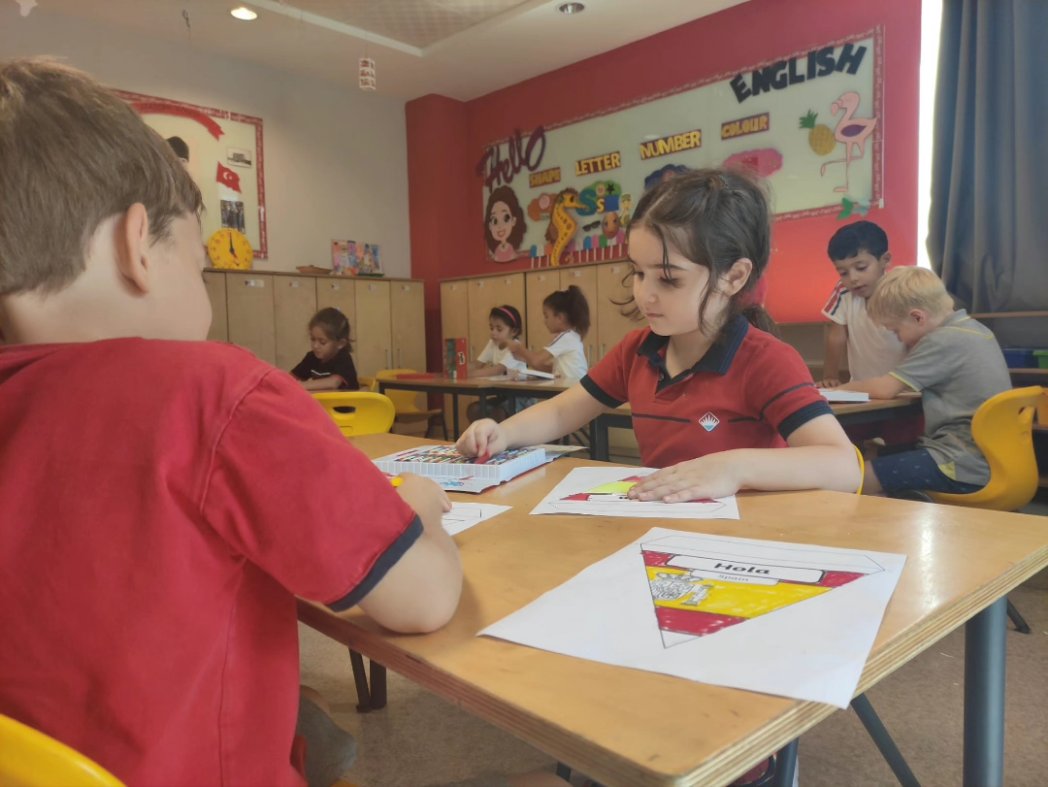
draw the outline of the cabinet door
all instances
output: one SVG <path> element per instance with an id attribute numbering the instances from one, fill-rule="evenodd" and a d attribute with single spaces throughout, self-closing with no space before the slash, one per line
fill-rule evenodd
<path id="1" fill-rule="evenodd" d="M 315 278 L 309 277 L 285 276 L 275 276 L 273 293 L 274 297 L 276 367 L 287 370 L 292 369 L 310 349 L 308 337 L 308 323 L 317 310 Z"/>
<path id="2" fill-rule="evenodd" d="M 468 297 L 468 340 L 467 347 L 470 361 L 474 361 L 485 346 L 490 337 L 489 320 L 489 313 L 493 307 L 500 304 L 500 289 L 497 278 L 483 277 L 469 280 Z"/>
<path id="3" fill-rule="evenodd" d="M 579 287 L 586 298 L 590 313 L 590 327 L 583 340 L 588 365 L 593 365 L 598 359 L 599 324 L 597 319 L 596 310 L 598 301 L 597 286 L 597 265 L 573 268 L 565 268 L 560 270 L 560 290 L 564 290 L 573 285 Z"/>
<path id="4" fill-rule="evenodd" d="M 251 350 L 258 358 L 271 364 L 275 363 L 274 298 L 273 293 L 273 279 L 271 275 L 229 272 L 225 274 L 226 278 L 229 341 Z"/>
<path id="5" fill-rule="evenodd" d="M 507 304 L 513 306 L 520 312 L 522 321 L 520 338 L 526 345 L 525 295 L 524 274 L 521 272 L 487 279 L 491 288 L 490 296 L 494 297 L 486 313 L 490 313 L 492 307 Z M 485 327 L 485 342 L 478 344 L 477 349 L 478 353 L 482 349 L 488 337 L 486 325 Z"/>
<path id="6" fill-rule="evenodd" d="M 544 299 L 550 294 L 560 288 L 560 275 L 558 271 L 544 270 L 525 273 L 527 346 L 533 350 L 540 349 L 546 346 L 551 337 L 544 324 L 542 305 Z"/>
<path id="7" fill-rule="evenodd" d="M 228 341 L 228 324 L 226 296 L 226 278 L 224 272 L 204 271 L 203 278 L 211 305 L 212 313 L 212 319 L 208 334 L 207 339 L 217 341 Z"/>
<path id="8" fill-rule="evenodd" d="M 330 307 L 339 309 L 347 318 L 350 324 L 350 348 L 355 366 L 359 371 L 359 364 L 357 359 L 358 341 L 358 331 L 356 317 L 355 290 L 354 280 L 337 277 L 322 278 L 316 277 L 316 290 L 317 310 Z"/>
<path id="9" fill-rule="evenodd" d="M 426 371 L 426 348 L 423 282 L 391 282 L 391 313 L 393 364 L 395 368 L 408 368 L 422 371 Z"/>
<path id="10" fill-rule="evenodd" d="M 360 328 L 356 344 L 358 374 L 373 376 L 380 370 L 393 368 L 390 299 L 390 282 L 358 280 L 355 284 L 355 296 L 357 321 Z"/>
<path id="11" fill-rule="evenodd" d="M 468 337 L 469 333 L 468 294 L 468 280 L 463 280 L 441 282 L 441 348 L 445 339 L 451 338 Z"/>
<path id="12" fill-rule="evenodd" d="M 617 262 L 597 266 L 597 293 L 595 317 L 599 328 L 599 337 L 595 362 L 608 353 L 628 332 L 644 325 L 643 321 L 636 321 L 623 315 L 623 310 L 629 312 L 632 308 L 632 304 L 622 307 L 613 302 L 625 302 L 632 294 L 632 285 L 630 281 L 623 282 L 630 269 L 629 263 Z"/>

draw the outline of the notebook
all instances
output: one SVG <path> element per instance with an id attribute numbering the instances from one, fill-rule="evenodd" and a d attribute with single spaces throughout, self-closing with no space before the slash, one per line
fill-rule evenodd
<path id="1" fill-rule="evenodd" d="M 554 374 L 529 368 L 526 368 L 522 370 L 518 370 L 517 374 L 520 375 L 545 379 L 552 380 L 555 378 Z"/>
<path id="2" fill-rule="evenodd" d="M 870 398 L 869 394 L 864 392 L 836 389 L 819 388 L 819 393 L 831 403 L 857 403 L 868 402 Z"/>
<path id="3" fill-rule="evenodd" d="M 479 463 L 476 458 L 463 456 L 453 446 L 437 445 L 409 449 L 374 460 L 378 468 L 388 474 L 412 473 L 431 478 L 448 491 L 479 492 L 487 488 L 503 483 L 556 457 L 548 457 L 543 447 L 530 447 L 511 449 L 490 457 L 483 463 Z"/>

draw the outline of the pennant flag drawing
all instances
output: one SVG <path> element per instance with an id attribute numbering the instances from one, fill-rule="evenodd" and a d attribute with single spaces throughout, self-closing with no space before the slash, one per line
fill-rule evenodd
<path id="1" fill-rule="evenodd" d="M 804 559 L 778 550 L 755 551 L 751 546 L 747 554 L 701 537 L 676 536 L 641 543 L 641 553 L 657 621 L 664 646 L 670 647 L 822 595 L 862 577 L 884 570 L 866 555 L 848 556 L 846 564 L 840 564 L 836 555 L 818 555 Z"/>

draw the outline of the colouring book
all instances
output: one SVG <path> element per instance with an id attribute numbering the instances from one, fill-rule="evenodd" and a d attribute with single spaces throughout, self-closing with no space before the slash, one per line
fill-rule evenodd
<path id="1" fill-rule="evenodd" d="M 466 457 L 449 445 L 434 445 L 409 449 L 374 460 L 379 469 L 388 474 L 412 473 L 433 479 L 447 491 L 479 492 L 512 479 L 521 474 L 556 458 L 556 456 L 547 457 L 546 451 L 540 447 L 530 447 L 510 449 L 488 458 L 483 464 L 474 457 Z"/>
<path id="2" fill-rule="evenodd" d="M 628 490 L 645 476 L 657 471 L 652 468 L 624 467 L 589 467 L 574 469 L 532 510 L 530 514 L 571 514 L 671 519 L 739 519 L 738 505 L 734 496 L 675 503 L 632 500 L 627 497 Z"/>
<path id="3" fill-rule="evenodd" d="M 905 555 L 718 536 L 654 528 L 635 542 L 591 566 L 523 608 L 483 630 L 482 634 L 566 655 L 714 684 L 848 707 L 905 561 Z"/>

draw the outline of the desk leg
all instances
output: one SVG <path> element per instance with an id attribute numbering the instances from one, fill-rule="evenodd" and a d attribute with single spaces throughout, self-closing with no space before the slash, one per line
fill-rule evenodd
<path id="1" fill-rule="evenodd" d="M 460 434 L 459 409 L 459 396 L 457 392 L 452 392 L 453 424 L 453 439 L 457 440 Z"/>
<path id="2" fill-rule="evenodd" d="M 489 417 L 488 413 L 487 396 L 485 391 L 481 391 L 479 398 L 479 404 L 480 418 L 485 418 Z"/>
<path id="3" fill-rule="evenodd" d="M 970 787 L 1000 787 L 1003 783 L 1005 672 L 1005 643 L 1007 616 L 1007 600 L 1003 596 L 966 623 L 965 654 L 964 759 L 963 784 Z"/>
<path id="4" fill-rule="evenodd" d="M 610 448 L 608 430 L 605 419 L 601 416 L 597 416 L 591 423 L 591 458 L 598 461 L 608 461 Z"/>
<path id="5" fill-rule="evenodd" d="M 796 739 L 777 752 L 775 764 L 774 787 L 794 787 L 797 770 L 797 759 L 799 743 Z"/>

